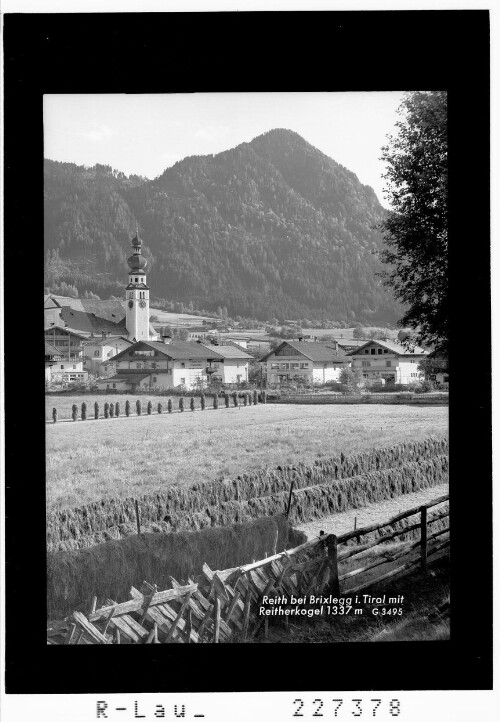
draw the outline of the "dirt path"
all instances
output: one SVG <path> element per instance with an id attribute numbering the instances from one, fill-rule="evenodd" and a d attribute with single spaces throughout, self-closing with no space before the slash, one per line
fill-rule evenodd
<path id="1" fill-rule="evenodd" d="M 354 529 L 354 521 L 357 517 L 357 528 L 384 521 L 404 510 L 429 502 L 438 497 L 448 493 L 449 489 L 449 484 L 443 484 L 409 494 L 401 495 L 396 498 L 386 500 L 378 503 L 374 503 L 362 508 L 354 509 L 294 526 L 305 533 L 309 539 L 320 534 L 321 529 L 326 533 L 342 534 Z"/>

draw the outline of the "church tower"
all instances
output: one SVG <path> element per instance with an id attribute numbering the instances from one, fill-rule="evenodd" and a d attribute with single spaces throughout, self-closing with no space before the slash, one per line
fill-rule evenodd
<path id="1" fill-rule="evenodd" d="M 132 240 L 133 255 L 128 258 L 129 270 L 129 282 L 126 288 L 126 326 L 128 333 L 128 338 L 133 341 L 145 341 L 150 340 L 149 305 L 149 288 L 146 284 L 146 280 L 145 269 L 148 261 L 141 254 L 142 245 L 137 228 L 136 236 Z"/>

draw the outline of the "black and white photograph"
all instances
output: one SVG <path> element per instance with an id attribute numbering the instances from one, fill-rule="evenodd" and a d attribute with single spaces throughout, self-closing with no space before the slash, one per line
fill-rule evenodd
<path id="1" fill-rule="evenodd" d="M 300 717 L 412 719 L 408 700 L 382 691 L 489 690 L 492 683 L 492 519 L 489 219 L 488 11 L 309 12 L 9 14 L 5 23 L 5 218 L 4 281 L 6 691 L 10 695 L 81 695 L 80 719 L 125 719 L 125 707 L 105 695 L 201 693 L 289 693 L 276 720 Z M 16 363 L 27 340 L 35 342 L 37 366 Z M 129 700 L 134 718 L 169 716 L 149 713 L 139 700 Z M 178 715 L 180 697 L 172 715 L 216 719 L 201 708 Z"/>
<path id="2" fill-rule="evenodd" d="M 413 92 L 317 93 L 206 93 L 158 95 L 45 95 L 44 100 L 44 328 L 46 395 L 47 599 L 49 644 L 240 643 L 449 639 L 449 588 L 447 250 L 447 93 L 426 90 Z"/>

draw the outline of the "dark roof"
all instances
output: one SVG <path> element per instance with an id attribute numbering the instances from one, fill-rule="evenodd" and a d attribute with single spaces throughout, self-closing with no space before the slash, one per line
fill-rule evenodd
<path id="1" fill-rule="evenodd" d="M 59 350 L 50 344 L 46 342 L 45 343 L 45 355 L 48 356 L 60 356 L 61 354 Z"/>
<path id="2" fill-rule="evenodd" d="M 428 353 L 421 348 L 416 346 L 412 351 L 410 351 L 400 344 L 394 342 L 375 339 L 371 339 L 355 350 L 351 351 L 346 355 L 351 356 L 362 352 L 365 348 L 371 344 L 377 344 L 383 348 L 385 348 L 391 352 L 401 356 L 427 355 Z"/>
<path id="3" fill-rule="evenodd" d="M 117 335 L 122 335 L 127 333 L 124 318 L 118 323 L 85 311 L 79 311 L 68 306 L 64 306 L 61 310 L 60 317 L 63 322 L 69 327 L 78 331 L 89 333 L 95 333 L 99 334 L 103 332 L 110 333 Z"/>
<path id="4" fill-rule="evenodd" d="M 120 322 L 125 316 L 126 312 L 125 301 L 119 300 L 105 300 L 91 299 L 75 298 L 59 296 L 51 296 L 62 307 L 67 306 L 74 310 L 88 313 L 92 313 L 99 317 L 115 322 Z"/>
<path id="5" fill-rule="evenodd" d="M 347 362 L 346 355 L 340 350 L 336 350 L 325 344 L 314 342 L 297 342 L 284 340 L 279 346 L 262 357 L 260 361 L 266 360 L 284 346 L 285 344 L 289 346 L 299 354 L 314 362 Z"/>
<path id="6" fill-rule="evenodd" d="M 137 347 L 145 346 L 151 348 L 172 359 L 224 359 L 221 354 L 208 349 L 204 346 L 195 342 L 177 342 L 173 344 L 166 344 L 162 342 L 152 341 L 139 341 L 134 344 L 113 357 L 114 361 L 118 359 L 123 355 L 126 355 Z"/>

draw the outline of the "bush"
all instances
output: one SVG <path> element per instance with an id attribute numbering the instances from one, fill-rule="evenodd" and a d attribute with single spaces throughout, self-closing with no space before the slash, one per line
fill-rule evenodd
<path id="1" fill-rule="evenodd" d="M 230 398 L 229 393 L 225 392 L 224 395 L 225 404 L 226 408 L 229 408 L 230 404 Z"/>
<path id="2" fill-rule="evenodd" d="M 125 407 L 125 413 L 128 418 L 130 415 L 130 407 L 131 409 L 130 401 L 128 400 L 126 400 Z"/>
<path id="3" fill-rule="evenodd" d="M 120 413 L 120 406 L 119 402 L 116 402 L 115 405 L 115 416 L 118 417 L 119 417 Z"/>
<path id="4" fill-rule="evenodd" d="M 254 405 L 257 405 L 258 403 L 258 393 L 256 389 L 255 389 L 253 393 L 253 401 Z"/>
<path id="5" fill-rule="evenodd" d="M 435 384 L 430 380 L 425 379 L 427 380 L 423 380 L 415 390 L 418 393 L 427 393 L 435 389 Z"/>
<path id="6" fill-rule="evenodd" d="M 206 402 L 204 393 L 202 392 L 200 396 L 200 400 L 201 410 L 204 410 L 205 408 Z"/>
<path id="7" fill-rule="evenodd" d="M 84 401 L 81 406 L 81 416 L 82 420 L 86 420 L 87 418 L 87 405 Z"/>
<path id="8" fill-rule="evenodd" d="M 104 407 L 104 416 L 107 420 L 109 417 L 109 403 L 107 402 L 105 402 Z"/>
<path id="9" fill-rule="evenodd" d="M 109 410 L 111 419 L 112 418 L 114 417 L 114 404 L 112 403 L 110 403 Z"/>
<path id="10" fill-rule="evenodd" d="M 216 393 L 213 398 L 213 407 L 214 409 L 218 409 L 219 403 L 219 398 L 217 393 Z"/>
<path id="11" fill-rule="evenodd" d="M 168 399 L 167 407 L 168 413 L 172 413 L 172 400 L 170 399 Z"/>
<path id="12" fill-rule="evenodd" d="M 163 403 L 159 402 L 157 408 L 157 410 L 158 414 L 162 414 L 163 408 L 162 404 Z"/>
<path id="13" fill-rule="evenodd" d="M 233 399 L 233 403 L 234 407 L 238 407 L 238 395 L 236 391 L 234 391 L 232 395 Z"/>
<path id="14" fill-rule="evenodd" d="M 55 407 L 52 409 L 52 413 L 53 423 L 56 423 L 57 421 L 57 410 Z"/>
<path id="15" fill-rule="evenodd" d="M 151 400 L 149 400 L 147 406 L 147 414 L 150 415 L 152 414 L 152 404 Z"/>
<path id="16" fill-rule="evenodd" d="M 141 414 L 142 408 L 140 399 L 137 399 L 136 404 L 136 411 L 138 416 L 142 415 Z"/>
<path id="17" fill-rule="evenodd" d="M 73 404 L 72 407 L 72 420 L 75 421 L 77 420 L 78 412 L 78 408 L 76 404 Z"/>
<path id="18" fill-rule="evenodd" d="M 190 408 L 193 413 L 195 410 L 195 404 L 194 397 L 191 397 L 190 404 Z"/>
<path id="19" fill-rule="evenodd" d="M 98 418 L 99 420 L 99 406 L 98 402 L 95 402 L 94 405 L 94 413 L 96 421 Z"/>
<path id="20" fill-rule="evenodd" d="M 179 399 L 179 409 L 182 413 L 184 410 L 184 397 L 181 396 Z"/>

